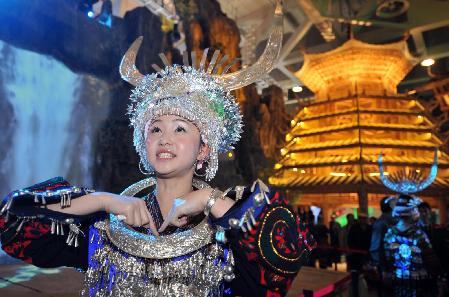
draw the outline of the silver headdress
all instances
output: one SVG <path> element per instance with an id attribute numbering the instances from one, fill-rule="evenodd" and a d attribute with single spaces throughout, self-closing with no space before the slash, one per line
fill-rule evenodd
<path id="1" fill-rule="evenodd" d="M 404 169 L 396 173 L 390 178 L 386 177 L 383 166 L 382 155 L 380 154 L 378 159 L 378 163 L 380 174 L 380 178 L 382 182 L 386 187 L 395 192 L 402 194 L 408 195 L 416 193 L 422 191 L 433 183 L 437 175 L 438 169 L 438 150 L 435 149 L 434 160 L 429 173 L 428 177 L 423 177 L 421 172 L 412 171 L 406 172 Z"/>
<path id="2" fill-rule="evenodd" d="M 242 131 L 242 117 L 238 106 L 234 98 L 229 91 L 243 87 L 252 83 L 264 76 L 274 68 L 282 46 L 283 26 L 282 1 L 278 1 L 275 12 L 274 21 L 266 48 L 257 62 L 251 66 L 233 73 L 226 74 L 232 63 L 225 67 L 222 73 L 218 73 L 227 59 L 227 55 L 218 60 L 220 55 L 219 51 L 215 51 L 206 69 L 206 64 L 208 49 L 204 50 L 203 55 L 198 65 L 194 51 L 191 55 L 191 66 L 189 62 L 187 53 L 182 54 L 184 66 L 170 65 L 166 57 L 162 53 L 160 56 L 164 64 L 164 70 L 157 65 L 152 65 L 157 72 L 149 75 L 143 75 L 136 69 L 135 62 L 138 51 L 142 42 L 142 37 L 138 38 L 131 46 L 125 54 L 120 65 L 120 74 L 124 80 L 135 86 L 131 96 L 131 103 L 128 108 L 128 112 L 134 131 L 134 145 L 146 170 L 150 172 L 154 171 L 146 156 L 145 139 L 145 124 L 161 115 L 177 115 L 185 118 L 194 123 L 200 131 L 203 142 L 207 143 L 210 147 L 209 164 L 206 170 L 206 180 L 211 180 L 215 175 L 218 168 L 218 154 L 230 150 L 239 139 Z"/>

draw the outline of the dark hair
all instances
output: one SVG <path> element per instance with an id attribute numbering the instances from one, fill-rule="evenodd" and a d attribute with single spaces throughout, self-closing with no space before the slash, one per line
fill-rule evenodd
<path id="1" fill-rule="evenodd" d="M 419 204 L 418 207 L 419 208 L 428 208 L 426 209 L 431 210 L 431 208 L 429 204 L 430 203 L 424 202 L 423 202 Z"/>
<path id="2" fill-rule="evenodd" d="M 381 200 L 380 205 L 380 206 L 382 213 L 388 213 L 392 212 L 392 209 L 390 205 L 389 196 L 386 196 Z"/>

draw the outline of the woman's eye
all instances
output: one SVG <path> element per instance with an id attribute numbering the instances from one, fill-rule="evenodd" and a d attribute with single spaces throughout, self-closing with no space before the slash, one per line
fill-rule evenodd
<path id="1" fill-rule="evenodd" d="M 150 133 L 156 133 L 161 131 L 159 127 L 154 127 L 150 129 Z"/>
<path id="2" fill-rule="evenodd" d="M 181 126 L 178 126 L 175 131 L 178 132 L 186 132 L 185 128 Z"/>

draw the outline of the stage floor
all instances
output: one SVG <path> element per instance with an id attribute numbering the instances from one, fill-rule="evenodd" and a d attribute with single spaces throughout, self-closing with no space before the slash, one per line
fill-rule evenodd
<path id="1" fill-rule="evenodd" d="M 32 265 L 20 264 L 12 265 L 0 265 L 0 296 L 9 297 L 78 297 L 83 280 L 83 274 L 71 268 L 47 269 L 41 269 Z"/>

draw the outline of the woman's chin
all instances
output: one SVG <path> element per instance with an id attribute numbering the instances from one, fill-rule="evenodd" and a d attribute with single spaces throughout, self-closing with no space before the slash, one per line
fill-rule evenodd
<path id="1" fill-rule="evenodd" d="M 165 179 L 179 177 L 186 175 L 188 173 L 184 172 L 185 173 L 175 170 L 156 170 L 156 175 L 157 177 Z"/>

